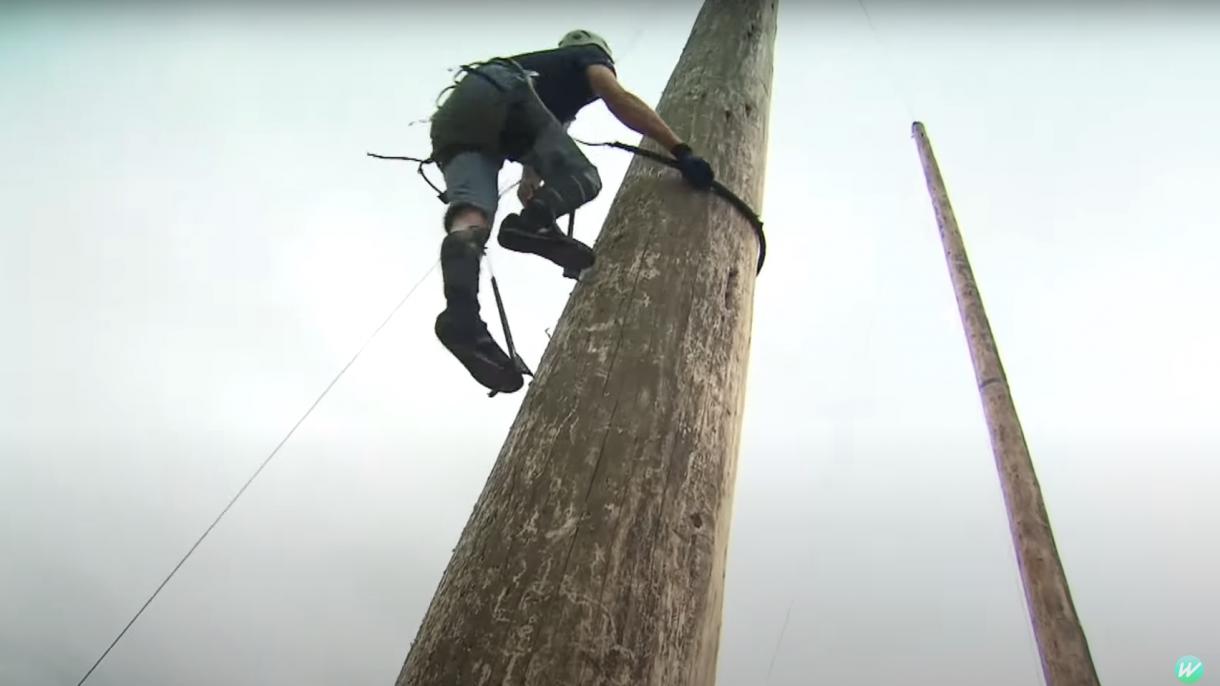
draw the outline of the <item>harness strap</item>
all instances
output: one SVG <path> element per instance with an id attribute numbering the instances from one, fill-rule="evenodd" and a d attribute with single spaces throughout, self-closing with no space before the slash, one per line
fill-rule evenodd
<path id="1" fill-rule="evenodd" d="M 516 370 L 524 376 L 534 377 L 533 373 L 517 352 L 512 335 L 500 290 L 491 263 L 490 257 L 488 257 L 488 266 L 492 288 L 500 320 L 504 334 L 508 354 Z M 500 391 L 493 390 L 489 392 L 488 397 L 495 397 Z"/>
<path id="2" fill-rule="evenodd" d="M 503 87 L 485 74 L 478 71 L 479 67 L 489 64 L 500 64 L 511 67 L 525 74 L 531 74 L 514 61 L 506 58 L 494 58 L 490 60 L 461 65 L 456 69 L 460 73 L 473 73 L 486 80 L 501 92 L 506 92 Z M 460 81 L 459 77 L 455 75 L 453 82 L 439 93 L 435 101 L 436 108 L 440 107 L 442 99 L 446 93 L 456 88 Z"/>
<path id="3" fill-rule="evenodd" d="M 434 164 L 437 162 L 432 158 L 423 159 L 404 156 L 387 156 L 366 152 L 366 155 L 377 159 L 410 161 L 418 163 L 417 172 L 423 179 L 437 194 L 438 199 L 443 203 L 448 204 L 448 197 L 446 192 L 442 190 L 432 182 L 424 171 L 424 167 L 429 164 Z"/>
<path id="4" fill-rule="evenodd" d="M 567 235 L 570 238 L 574 238 L 574 222 L 575 212 L 574 210 L 568 214 Z M 563 272 L 563 277 L 577 280 L 579 279 L 580 271 L 566 267 Z"/>
<path id="5" fill-rule="evenodd" d="M 517 62 L 508 58 L 497 57 L 489 60 L 461 65 L 458 69 L 462 72 L 476 75 L 488 82 L 501 92 L 508 92 L 506 88 L 486 74 L 480 71 L 480 67 L 488 65 L 497 65 L 506 67 L 520 74 L 529 79 L 538 75 L 537 73 L 526 69 Z"/>

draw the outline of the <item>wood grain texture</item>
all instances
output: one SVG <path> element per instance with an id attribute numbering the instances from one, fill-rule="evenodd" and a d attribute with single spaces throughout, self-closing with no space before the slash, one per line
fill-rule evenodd
<path id="1" fill-rule="evenodd" d="M 943 241 L 944 250 L 978 384 L 1009 519 L 1014 546 L 1047 686 L 1091 686 L 1099 683 L 1088 645 L 1073 603 L 1033 465 L 997 349 L 942 176 L 923 123 L 914 122 L 913 131 Z"/>
<path id="2" fill-rule="evenodd" d="M 397 686 L 552 685 L 708 686 L 715 682 L 725 564 L 749 351 L 757 244 L 750 224 L 722 199 L 690 189 L 672 169 L 638 157 L 630 165 L 595 245 L 598 262 L 575 287 L 486 485 L 461 536 L 397 680 Z M 706 0 L 657 110 L 713 166 L 719 178 L 761 213 L 776 14 L 775 0 Z"/>

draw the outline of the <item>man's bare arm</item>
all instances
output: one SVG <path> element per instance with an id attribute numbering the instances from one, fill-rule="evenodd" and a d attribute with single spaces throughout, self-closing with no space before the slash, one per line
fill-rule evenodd
<path id="1" fill-rule="evenodd" d="M 650 138 L 669 151 L 682 142 L 653 108 L 622 86 L 613 71 L 604 65 L 597 64 L 588 67 L 587 74 L 593 92 L 602 99 L 608 109 L 621 123 L 634 131 Z"/>

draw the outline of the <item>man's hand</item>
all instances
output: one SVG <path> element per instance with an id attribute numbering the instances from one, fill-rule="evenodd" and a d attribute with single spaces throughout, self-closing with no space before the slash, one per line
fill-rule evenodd
<path id="1" fill-rule="evenodd" d="M 528 166 L 523 168 L 521 180 L 517 190 L 517 196 L 522 205 L 525 205 L 542 184 L 542 179 Z"/>
<path id="2" fill-rule="evenodd" d="M 523 177 L 517 189 L 517 196 L 522 205 L 527 204 L 533 195 L 541 185 L 540 181 L 530 180 Z"/>
<path id="3" fill-rule="evenodd" d="M 705 190 L 711 187 L 714 180 L 714 173 L 709 163 L 700 157 L 695 155 L 689 145 L 681 143 L 671 148 L 671 153 L 676 159 L 679 171 L 690 184 L 698 189 Z"/>

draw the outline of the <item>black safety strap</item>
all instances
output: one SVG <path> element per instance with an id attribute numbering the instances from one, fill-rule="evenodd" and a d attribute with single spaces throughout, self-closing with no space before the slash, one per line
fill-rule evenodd
<path id="1" fill-rule="evenodd" d="M 474 74 L 487 81 L 501 92 L 505 92 L 505 88 L 485 74 L 479 71 L 479 67 L 489 64 L 499 64 L 513 68 L 523 73 L 530 73 L 516 62 L 507 58 L 494 58 L 490 60 L 460 65 L 456 70 L 461 73 Z M 439 108 L 443 97 L 448 92 L 456 88 L 460 81 L 460 77 L 455 75 L 452 84 L 443 89 L 438 95 L 435 102 L 437 108 Z"/>
<path id="2" fill-rule="evenodd" d="M 480 67 L 487 65 L 498 65 L 510 68 L 528 78 L 532 73 L 515 61 L 507 58 L 494 58 L 490 60 L 462 65 L 458 68 L 461 72 L 475 75 L 485 80 L 501 92 L 506 92 L 506 88 L 486 74 L 480 71 Z"/>
<path id="3" fill-rule="evenodd" d="M 399 160 L 415 162 L 419 163 L 417 168 L 417 172 L 423 179 L 437 194 L 438 199 L 443 203 L 448 204 L 448 197 L 446 192 L 442 190 L 432 182 L 424 171 L 424 167 L 429 164 L 434 164 L 437 162 L 432 158 L 423 159 L 405 156 L 388 156 L 367 152 L 367 156 L 379 159 L 390 160 Z"/>
<path id="4" fill-rule="evenodd" d="M 713 180 L 711 189 L 715 194 L 726 200 L 744 216 L 753 228 L 759 243 L 759 253 L 756 270 L 756 274 L 760 273 L 766 256 L 766 240 L 761 217 L 742 199 L 718 181 Z M 675 169 L 680 169 L 677 161 L 670 157 L 635 146 L 619 142 L 593 143 L 573 138 L 577 142 L 587 146 L 608 147 L 621 149 L 650 159 Z"/>
<path id="5" fill-rule="evenodd" d="M 496 277 L 492 272 L 490 279 L 502 327 L 505 337 L 508 354 L 518 372 L 525 376 L 534 377 L 533 373 L 517 352 L 512 335 L 503 301 Z M 488 397 L 495 397 L 500 391 L 494 390 L 489 392 Z"/>
<path id="6" fill-rule="evenodd" d="M 567 235 L 570 238 L 574 238 L 574 223 L 575 211 L 571 211 L 568 216 Z M 570 268 L 565 268 L 563 272 L 563 277 L 578 280 L 581 270 Z"/>

